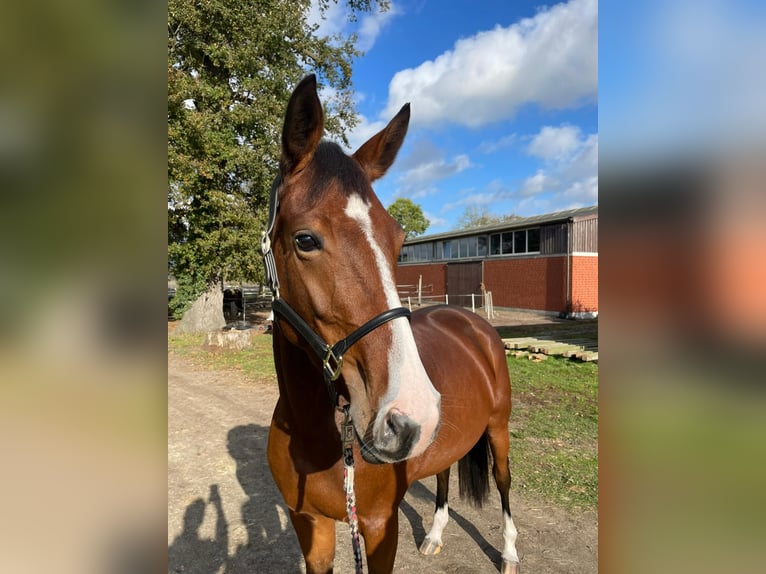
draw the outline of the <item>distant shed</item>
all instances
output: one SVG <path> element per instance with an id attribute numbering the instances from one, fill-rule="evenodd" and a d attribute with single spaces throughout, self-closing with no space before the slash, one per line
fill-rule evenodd
<path id="1" fill-rule="evenodd" d="M 448 294 L 450 303 L 470 306 L 470 293 L 480 294 L 483 287 L 492 293 L 494 306 L 554 312 L 585 314 L 598 312 L 598 206 L 592 206 L 519 219 L 508 223 L 418 237 L 406 241 L 400 253 L 397 268 L 397 284 L 402 285 L 426 285 L 430 294 Z"/>

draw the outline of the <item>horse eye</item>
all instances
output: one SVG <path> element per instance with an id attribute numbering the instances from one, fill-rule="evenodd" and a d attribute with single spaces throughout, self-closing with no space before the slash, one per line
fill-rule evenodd
<path id="1" fill-rule="evenodd" d="M 313 236 L 305 233 L 301 233 L 295 237 L 295 241 L 296 245 L 300 250 L 304 252 L 308 252 L 313 251 L 320 248 L 320 244 L 318 240 Z"/>

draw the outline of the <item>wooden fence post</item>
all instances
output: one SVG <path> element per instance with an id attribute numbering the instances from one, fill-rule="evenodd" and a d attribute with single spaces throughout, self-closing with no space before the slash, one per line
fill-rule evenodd
<path id="1" fill-rule="evenodd" d="M 423 274 L 419 275 L 418 286 L 418 306 L 422 306 L 422 275 Z"/>

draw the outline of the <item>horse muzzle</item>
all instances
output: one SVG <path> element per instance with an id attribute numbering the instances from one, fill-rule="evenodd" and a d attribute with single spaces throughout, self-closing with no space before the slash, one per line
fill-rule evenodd
<path id="1" fill-rule="evenodd" d="M 436 433 L 431 433 L 425 446 L 421 444 L 421 437 L 423 433 L 423 426 L 396 408 L 392 408 L 384 415 L 376 417 L 372 422 L 364 434 L 364 438 L 359 437 L 360 451 L 365 461 L 374 464 L 394 463 L 408 459 L 423 451 L 434 439 Z"/>

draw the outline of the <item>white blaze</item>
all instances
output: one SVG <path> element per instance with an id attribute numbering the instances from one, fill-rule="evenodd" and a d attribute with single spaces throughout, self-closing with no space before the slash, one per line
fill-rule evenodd
<path id="1" fill-rule="evenodd" d="M 392 344 L 389 351 L 388 362 L 389 381 L 387 393 L 382 397 L 376 426 L 385 424 L 384 418 L 389 409 L 394 407 L 421 425 L 420 441 L 413 449 L 413 455 L 420 454 L 428 445 L 438 423 L 438 412 L 436 405 L 440 395 L 433 386 L 420 359 L 411 329 L 406 321 L 399 318 L 388 323 L 393 330 Z M 358 222 L 369 244 L 375 259 L 388 307 L 397 309 L 401 304 L 392 271 L 385 255 L 374 237 L 372 222 L 369 213 L 370 205 L 364 202 L 358 194 L 352 194 L 349 198 L 345 211 L 346 215 Z"/>

